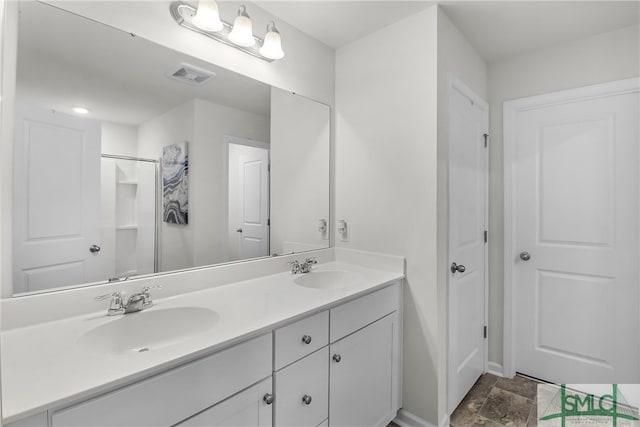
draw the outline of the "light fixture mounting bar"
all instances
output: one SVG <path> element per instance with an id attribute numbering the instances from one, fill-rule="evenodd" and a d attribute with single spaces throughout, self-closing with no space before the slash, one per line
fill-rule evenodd
<path id="1" fill-rule="evenodd" d="M 201 29 L 192 24 L 192 20 L 196 13 L 196 8 L 182 1 L 173 1 L 170 6 L 170 13 L 173 18 L 180 26 L 208 37 L 249 54 L 253 56 L 268 62 L 275 61 L 260 54 L 259 49 L 263 43 L 263 39 L 253 36 L 256 41 L 256 45 L 249 47 L 243 47 L 235 44 L 228 40 L 228 35 L 232 29 L 232 25 L 223 20 L 220 21 L 223 23 L 223 29 L 217 32 L 209 32 Z"/>

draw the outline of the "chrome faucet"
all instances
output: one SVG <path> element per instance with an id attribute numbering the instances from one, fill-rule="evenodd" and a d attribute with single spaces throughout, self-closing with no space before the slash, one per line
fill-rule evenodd
<path id="1" fill-rule="evenodd" d="M 315 257 L 305 258 L 305 261 L 301 264 L 297 259 L 289 263 L 291 266 L 291 274 L 307 273 L 311 272 L 313 264 L 314 265 L 318 263 Z"/>
<path id="2" fill-rule="evenodd" d="M 152 289 L 160 289 L 161 285 L 155 285 L 153 286 L 145 286 L 139 293 L 135 293 L 127 298 L 125 293 L 118 291 L 113 293 L 101 295 L 94 299 L 99 301 L 111 298 L 111 300 L 107 315 L 111 315 L 126 314 L 143 310 L 154 305 L 149 292 Z"/>

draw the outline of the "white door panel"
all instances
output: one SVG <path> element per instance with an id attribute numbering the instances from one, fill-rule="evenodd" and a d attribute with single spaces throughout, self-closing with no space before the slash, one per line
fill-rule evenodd
<path id="1" fill-rule="evenodd" d="M 450 412 L 454 410 L 484 370 L 485 356 L 484 324 L 485 320 L 485 244 L 484 237 L 486 202 L 486 152 L 484 141 L 488 126 L 487 106 L 459 83 L 455 83 L 450 88 L 449 105 L 449 265 L 453 262 L 464 265 L 464 272 L 449 272 L 449 385 L 448 408 Z"/>
<path id="2" fill-rule="evenodd" d="M 515 354 L 517 371 L 558 383 L 627 383 L 640 381 L 639 260 L 639 150 L 639 98 L 636 92 L 630 93 L 568 98 L 564 102 L 517 111 L 515 136 L 514 193 L 514 217 L 513 290 L 515 294 Z M 528 251 L 532 258 L 525 262 L 518 254 Z"/>
<path id="3" fill-rule="evenodd" d="M 241 237 L 240 252 L 243 259 L 269 255 L 269 228 L 268 224 L 269 216 L 269 192 L 268 150 L 259 148 L 252 148 L 251 155 L 241 155 L 239 161 L 241 200 L 240 198 L 241 231 Z"/>
<path id="4" fill-rule="evenodd" d="M 101 270 L 100 252 L 91 253 L 88 248 L 94 244 L 100 246 L 99 218 L 100 212 L 100 123 L 34 107 L 18 106 L 16 113 L 16 125 L 14 159 L 14 279 L 16 292 L 40 290 L 53 287 L 94 281 L 106 277 Z"/>

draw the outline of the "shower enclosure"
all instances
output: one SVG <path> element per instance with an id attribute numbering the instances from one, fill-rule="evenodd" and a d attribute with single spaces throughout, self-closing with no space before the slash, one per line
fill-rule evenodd
<path id="1" fill-rule="evenodd" d="M 109 155 L 101 155 L 101 224 L 102 258 L 108 269 L 110 280 L 122 279 L 129 276 L 153 273 L 157 271 L 157 236 L 158 176 L 159 166 L 157 160 Z"/>

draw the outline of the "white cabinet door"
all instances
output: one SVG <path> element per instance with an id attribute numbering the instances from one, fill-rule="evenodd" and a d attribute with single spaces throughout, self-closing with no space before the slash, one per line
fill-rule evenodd
<path id="1" fill-rule="evenodd" d="M 266 396 L 272 395 L 272 379 L 268 378 L 261 382 L 212 407 L 197 415 L 177 425 L 176 427 L 266 427 L 272 426 L 272 412 L 273 404 L 268 402 Z"/>
<path id="2" fill-rule="evenodd" d="M 398 333 L 397 313 L 393 313 L 331 345 L 330 350 L 330 389 L 329 424 L 333 427 L 365 427 L 384 426 L 395 417 L 396 412 L 399 408 L 397 403 L 398 353 L 395 345 Z"/>
<path id="3" fill-rule="evenodd" d="M 326 347 L 275 373 L 275 383 L 277 392 L 275 420 L 275 425 L 279 427 L 315 427 L 328 417 L 328 377 L 329 353 Z"/>

